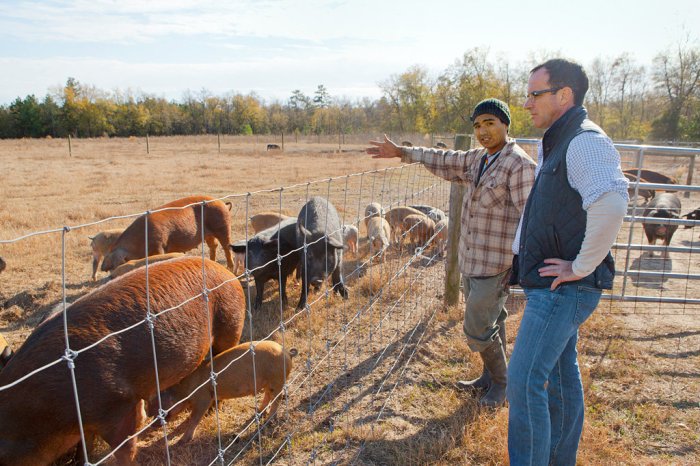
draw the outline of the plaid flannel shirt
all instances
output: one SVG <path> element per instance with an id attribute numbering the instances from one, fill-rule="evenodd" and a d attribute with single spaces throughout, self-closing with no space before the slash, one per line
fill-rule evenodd
<path id="1" fill-rule="evenodd" d="M 465 188 L 461 218 L 461 231 L 459 249 L 459 263 L 462 274 L 474 277 L 484 277 L 496 275 L 510 268 L 513 256 L 511 248 L 520 217 L 534 181 L 535 163 L 525 151 L 516 144 L 514 140 L 509 139 L 498 157 L 488 166 L 476 186 L 481 159 L 486 152 L 484 148 L 465 151 L 443 150 L 424 148 L 402 148 L 404 155 L 401 159 L 406 162 L 420 162 L 432 173 L 449 181 L 463 184 Z"/>

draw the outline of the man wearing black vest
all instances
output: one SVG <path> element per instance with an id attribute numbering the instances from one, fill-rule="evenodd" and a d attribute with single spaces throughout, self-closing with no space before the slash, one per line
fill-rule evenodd
<path id="1" fill-rule="evenodd" d="M 508 369 L 507 397 L 509 402 L 508 446 L 511 465 L 574 465 L 583 424 L 584 410 L 583 391 L 576 351 L 578 328 L 596 308 L 603 289 L 611 289 L 614 276 L 614 264 L 610 249 L 622 224 L 628 199 L 627 182 L 620 168 L 620 157 L 612 142 L 599 127 L 589 120 L 582 104 L 588 88 L 588 79 L 581 65 L 562 59 L 552 59 L 532 69 L 529 77 L 525 107 L 530 113 L 536 127 L 547 129 L 538 148 L 538 163 L 535 183 L 528 199 L 513 245 L 513 252 L 517 254 L 517 279 L 528 298 Z"/>

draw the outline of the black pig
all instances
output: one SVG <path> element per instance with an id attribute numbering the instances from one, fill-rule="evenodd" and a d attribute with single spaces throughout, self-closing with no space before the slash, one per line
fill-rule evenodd
<path id="1" fill-rule="evenodd" d="M 281 270 L 282 280 L 280 284 L 280 294 L 283 306 L 287 305 L 286 282 L 288 277 L 299 264 L 299 254 L 293 252 L 297 247 L 296 218 L 291 218 L 283 221 L 279 224 L 260 232 L 247 241 L 246 268 L 252 271 L 256 286 L 256 296 L 253 308 L 258 310 L 262 303 L 265 283 L 269 280 L 279 280 L 279 274 L 277 258 L 278 250 L 281 257 Z M 235 243 L 230 246 L 235 253 L 246 253 L 246 241 L 242 240 Z"/>
<path id="2" fill-rule="evenodd" d="M 300 264 L 302 280 L 302 290 L 297 309 L 302 309 L 306 304 L 309 284 L 319 287 L 330 273 L 334 291 L 347 300 L 348 292 L 344 284 L 342 275 L 343 245 L 342 226 L 336 209 L 327 199 L 320 197 L 312 197 L 302 208 L 297 219 L 297 242 L 301 248 L 306 242 L 307 248 L 300 251 Z"/>
<path id="3" fill-rule="evenodd" d="M 681 202 L 677 195 L 670 193 L 660 193 L 648 203 L 644 211 L 644 217 L 650 217 L 672 219 L 678 219 L 680 216 Z M 645 223 L 643 226 L 647 238 L 650 244 L 655 244 L 657 239 L 663 239 L 664 245 L 668 246 L 675 232 L 678 228 L 678 225 L 669 225 L 651 224 Z"/>

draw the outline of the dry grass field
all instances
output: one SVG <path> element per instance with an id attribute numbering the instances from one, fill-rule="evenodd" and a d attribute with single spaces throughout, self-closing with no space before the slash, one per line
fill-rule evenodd
<path id="1" fill-rule="evenodd" d="M 167 449 L 160 427 L 140 435 L 138 463 L 147 465 L 174 464 L 216 464 L 220 448 L 226 464 L 356 464 L 371 465 L 414 464 L 507 465 L 507 409 L 480 413 L 474 400 L 452 389 L 453 381 L 480 373 L 478 358 L 469 353 L 461 329 L 462 306 L 443 306 L 444 265 L 442 259 L 429 260 L 435 249 L 429 248 L 420 255 L 392 249 L 384 262 L 371 257 L 364 241 L 357 255 L 346 253 L 344 270 L 351 297 L 347 301 L 321 290 L 310 295 L 310 311 L 294 312 L 301 287 L 289 284 L 289 308 L 280 307 L 275 283 L 268 283 L 263 306 L 246 323 L 242 341 L 270 338 L 298 349 L 286 397 L 275 421 L 256 420 L 253 397 L 223 401 L 217 415 L 206 416 L 191 443 L 175 446 L 184 415 L 168 423 Z M 51 231 L 0 245 L 7 268 L 0 276 L 0 332 L 17 349 L 45 314 L 62 301 L 64 290 L 69 303 L 107 281 L 102 271 L 93 283 L 89 237 L 102 229 L 126 227 L 137 214 L 190 194 L 205 194 L 232 202 L 233 240 L 246 238 L 246 218 L 265 209 L 295 215 L 311 194 L 330 198 L 346 223 L 360 224 L 365 205 L 376 200 L 384 205 L 429 204 L 447 210 L 449 186 L 417 166 L 400 167 L 399 162 L 374 160 L 363 154 L 363 144 L 285 142 L 285 152 L 265 151 L 264 139 L 223 137 L 219 153 L 216 136 L 150 138 L 148 155 L 144 139 L 73 140 L 71 158 L 65 140 L 0 141 L 0 240 L 13 240 L 33 232 Z M 700 328 L 698 306 L 602 302 L 594 316 L 582 327 L 579 348 L 587 402 L 587 415 L 579 457 L 580 464 L 700 464 Z M 696 273 L 700 266 L 695 255 L 673 253 L 666 259 L 617 251 L 618 268 L 630 261 L 630 268 Z M 627 294 L 672 295 L 699 298 L 700 293 L 693 281 L 661 278 L 653 281 L 627 280 Z M 514 295 L 509 302 L 508 343 L 511 351 L 524 302 Z M 687 160 L 649 161 L 681 178 Z M 679 229 L 673 244 L 696 245 L 694 230 Z M 102 442 L 91 459 L 93 463 L 110 451 Z M 689 212 L 700 203 L 695 195 L 683 203 Z M 642 243 L 641 227 L 637 226 L 631 242 Z M 626 242 L 630 231 L 623 228 L 618 241 Z M 225 263 L 222 251 L 218 251 L 218 263 Z M 102 218 L 129 216 L 98 223 Z M 59 464 L 71 463 L 67 456 Z"/>

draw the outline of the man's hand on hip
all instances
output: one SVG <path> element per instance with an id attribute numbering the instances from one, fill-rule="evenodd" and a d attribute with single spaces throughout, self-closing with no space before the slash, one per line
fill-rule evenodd
<path id="1" fill-rule="evenodd" d="M 541 277 L 547 277 L 549 276 L 556 277 L 550 288 L 553 292 L 561 283 L 580 280 L 582 277 L 575 275 L 572 270 L 572 262 L 557 258 L 544 259 L 544 264 L 550 264 L 537 270 Z"/>

